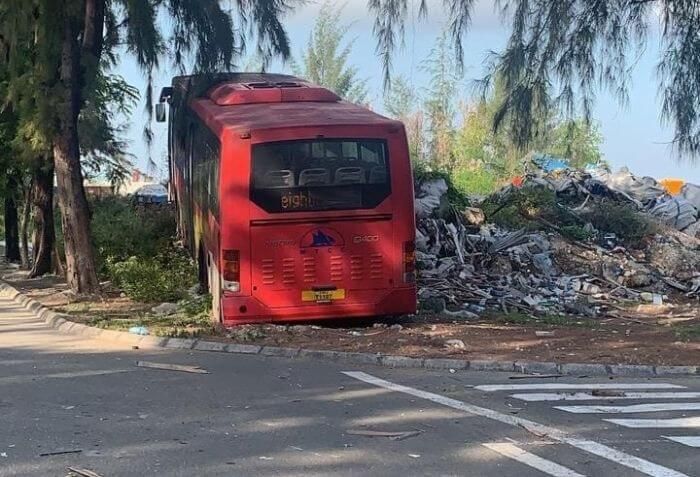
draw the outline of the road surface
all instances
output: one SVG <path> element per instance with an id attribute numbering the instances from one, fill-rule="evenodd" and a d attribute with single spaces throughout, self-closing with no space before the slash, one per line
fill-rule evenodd
<path id="1" fill-rule="evenodd" d="M 68 466 L 92 470 L 103 476 L 410 476 L 417 475 L 525 477 L 530 476 L 700 476 L 700 381 L 695 378 L 663 379 L 607 379 L 603 378 L 511 379 L 508 373 L 431 372 L 425 370 L 346 366 L 333 362 L 187 351 L 145 351 L 56 333 L 8 300 L 0 298 L 0 476 L 66 476 Z M 202 367 L 209 375 L 136 367 L 138 360 Z M 367 431 L 401 434 L 368 436 Z"/>

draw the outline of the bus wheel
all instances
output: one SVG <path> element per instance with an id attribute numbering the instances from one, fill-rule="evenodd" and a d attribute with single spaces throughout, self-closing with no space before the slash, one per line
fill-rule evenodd
<path id="1" fill-rule="evenodd" d="M 216 266 L 216 262 L 213 256 L 209 254 L 207 265 L 209 292 L 211 294 L 212 298 L 211 319 L 214 324 L 218 324 L 222 322 L 221 309 L 221 276 L 217 267 Z"/>

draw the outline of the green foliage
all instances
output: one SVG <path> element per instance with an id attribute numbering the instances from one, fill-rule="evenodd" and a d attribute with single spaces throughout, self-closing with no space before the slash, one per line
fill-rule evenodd
<path id="1" fill-rule="evenodd" d="M 603 161 L 602 154 L 600 148 L 604 139 L 597 124 L 591 124 L 581 120 L 572 120 L 559 123 L 547 136 L 547 145 L 544 149 L 545 153 L 563 158 L 574 168 L 582 168 L 588 165 L 600 165 Z"/>
<path id="2" fill-rule="evenodd" d="M 565 225 L 560 228 L 562 235 L 572 240 L 579 241 L 586 241 L 592 238 L 593 236 L 592 232 L 588 230 L 584 227 L 579 225 Z"/>
<path id="3" fill-rule="evenodd" d="M 315 83 L 330 89 L 343 98 L 351 102 L 359 104 L 366 103 L 368 94 L 366 80 L 360 78 L 358 70 L 355 66 L 348 65 L 348 58 L 352 50 L 353 40 L 342 46 L 349 29 L 349 25 L 341 23 L 342 8 L 327 0 L 322 6 L 309 39 L 306 51 L 302 53 L 302 66 L 295 65 L 295 73 Z"/>
<path id="4" fill-rule="evenodd" d="M 700 325 L 696 324 L 694 325 L 690 325 L 678 326 L 674 327 L 674 331 L 679 340 L 686 341 L 700 341 Z"/>
<path id="5" fill-rule="evenodd" d="M 193 317 L 204 315 L 208 317 L 211 310 L 212 300 L 212 296 L 209 294 L 199 294 L 188 296 L 178 303 L 179 308 L 186 316 Z"/>
<path id="6" fill-rule="evenodd" d="M 657 228 L 652 219 L 641 212 L 631 205 L 625 204 L 620 204 L 609 201 L 604 201 L 593 206 L 590 212 L 585 214 L 585 218 L 598 230 L 604 233 L 613 233 L 626 244 L 631 247 L 639 247 L 643 239 L 655 233 Z"/>
<path id="7" fill-rule="evenodd" d="M 423 162 L 415 163 L 413 169 L 414 181 L 418 183 L 425 181 L 437 179 L 444 179 L 448 187 L 447 195 L 447 199 L 450 205 L 460 210 L 471 205 L 468 196 L 454 184 L 452 176 L 446 172 L 432 169 Z"/>
<path id="8" fill-rule="evenodd" d="M 513 229 L 527 228 L 532 229 L 540 229 L 544 226 L 541 220 L 561 226 L 577 224 L 574 218 L 561 206 L 557 202 L 557 198 L 554 192 L 548 189 L 540 187 L 525 187 L 521 189 L 513 189 L 502 197 L 490 197 L 481 205 L 488 220 L 489 220 L 504 228 Z"/>
<path id="9" fill-rule="evenodd" d="M 501 196 L 491 196 L 481 205 L 488 220 L 502 227 L 513 230 L 524 228 L 531 230 L 557 230 L 565 237 L 575 240 L 584 241 L 594 237 L 586 227 L 589 222 L 600 234 L 615 234 L 627 247 L 638 247 L 643 239 L 655 233 L 657 228 L 652 219 L 631 205 L 609 201 L 593 202 L 585 212 L 575 214 L 569 210 L 563 199 L 559 199 L 553 191 L 542 187 L 527 186 L 521 189 L 512 189 Z"/>
<path id="10" fill-rule="evenodd" d="M 470 169 L 461 168 L 454 171 L 452 175 L 455 188 L 462 193 L 466 195 L 479 196 L 485 196 L 491 194 L 501 185 L 498 180 L 496 174 L 490 171 L 485 168 L 469 170 Z"/>
<path id="11" fill-rule="evenodd" d="M 453 170 L 455 165 L 454 156 L 454 142 L 455 132 L 454 123 L 456 112 L 455 101 L 458 85 L 462 78 L 460 73 L 454 61 L 454 56 L 448 41 L 447 32 L 443 32 L 428 56 L 423 62 L 421 67 L 429 76 L 430 87 L 427 88 L 424 106 L 426 121 L 426 131 L 428 139 L 428 160 L 437 168 L 448 171 Z"/>
<path id="12" fill-rule="evenodd" d="M 178 301 L 185 297 L 188 289 L 197 283 L 197 271 L 192 261 L 182 250 L 170 248 L 152 258 L 138 257 L 131 257 L 123 261 L 108 261 L 107 269 L 115 284 L 134 300 L 148 302 Z"/>
<path id="13" fill-rule="evenodd" d="M 174 210 L 166 206 L 136 206 L 127 199 L 119 197 L 108 197 L 93 200 L 91 204 L 92 214 L 92 228 L 93 240 L 98 256 L 98 260 L 103 266 L 99 268 L 104 272 L 104 263 L 108 261 L 115 263 L 132 257 L 143 258 L 151 258 L 157 255 L 159 251 L 169 248 L 174 239 L 176 230 Z"/>

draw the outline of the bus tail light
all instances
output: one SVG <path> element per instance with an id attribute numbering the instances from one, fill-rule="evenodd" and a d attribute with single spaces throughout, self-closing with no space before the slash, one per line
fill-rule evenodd
<path id="1" fill-rule="evenodd" d="M 415 283 L 416 275 L 416 268 L 415 245 L 415 241 L 405 241 L 403 247 L 403 277 L 404 283 Z"/>
<path id="2" fill-rule="evenodd" d="M 240 291 L 240 252 L 237 250 L 223 250 L 223 286 L 224 290 L 235 292 Z"/>

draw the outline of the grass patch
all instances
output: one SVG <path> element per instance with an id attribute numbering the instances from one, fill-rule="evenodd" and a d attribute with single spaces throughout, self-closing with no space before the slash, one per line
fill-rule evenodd
<path id="1" fill-rule="evenodd" d="M 555 315 L 546 315 L 538 316 L 520 312 L 512 312 L 507 314 L 496 315 L 493 319 L 496 323 L 532 326 L 548 326 L 571 327 L 582 327 L 593 328 L 599 324 L 594 320 L 578 317 Z"/>
<path id="2" fill-rule="evenodd" d="M 93 317 L 86 323 L 99 328 L 121 331 L 128 331 L 130 327 L 141 326 L 148 328 L 149 335 L 165 337 L 189 338 L 204 335 L 218 334 L 218 328 L 210 319 L 211 295 L 199 295 L 190 297 L 178 302 L 179 309 L 177 314 L 166 316 L 154 315 L 148 312 L 137 313 L 136 316 L 125 314 L 117 314 L 106 312 L 93 313 Z"/>
<path id="3" fill-rule="evenodd" d="M 674 331 L 678 339 L 685 341 L 700 341 L 700 323 L 695 325 L 687 325 L 674 327 Z"/>

